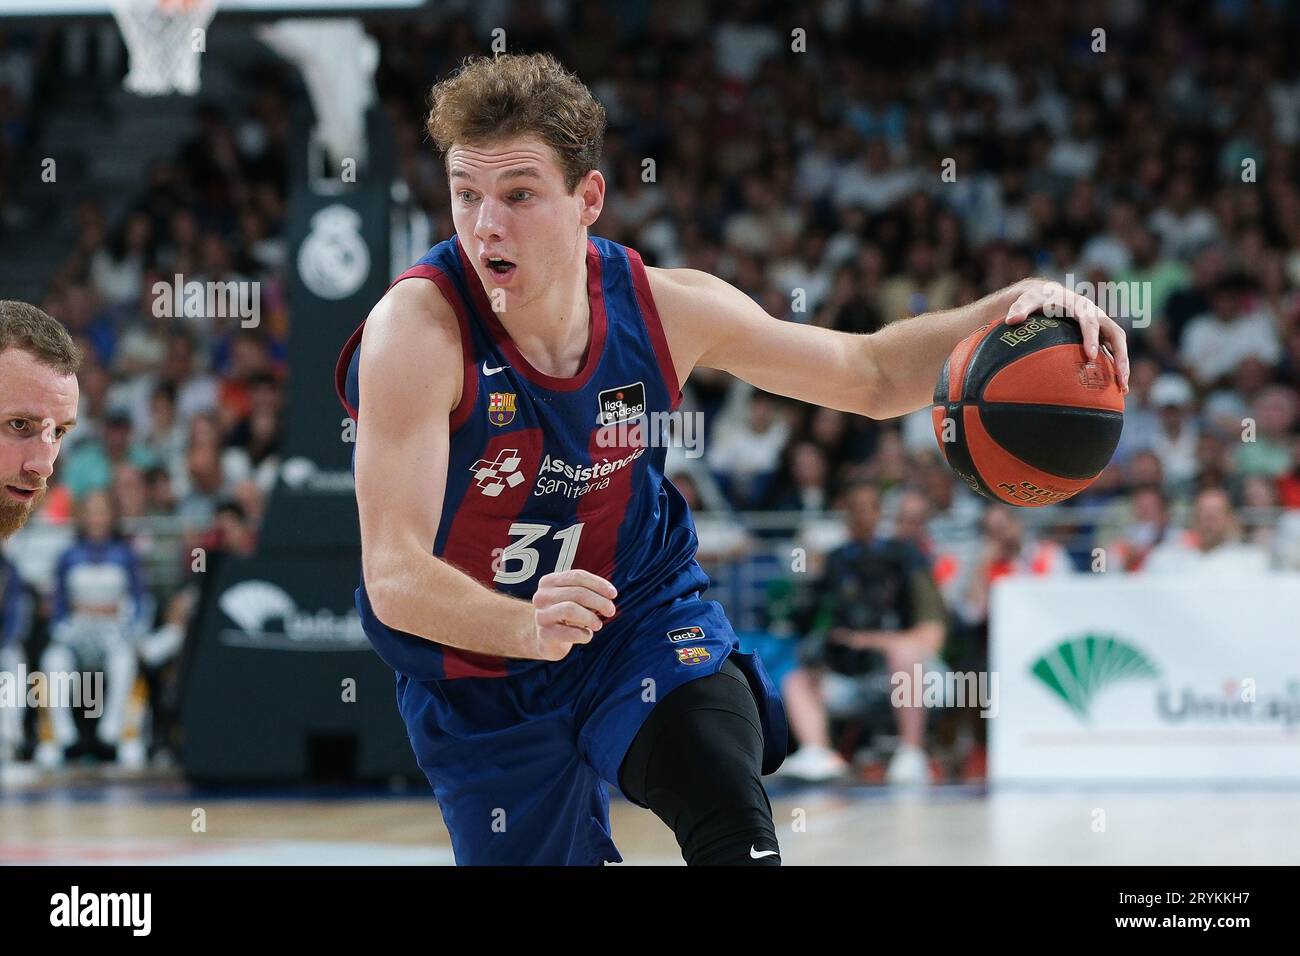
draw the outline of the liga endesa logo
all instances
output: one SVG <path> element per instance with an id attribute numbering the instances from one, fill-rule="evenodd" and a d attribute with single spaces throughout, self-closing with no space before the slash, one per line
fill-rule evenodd
<path id="1" fill-rule="evenodd" d="M 598 396 L 598 422 L 602 427 L 632 420 L 644 414 L 647 409 L 644 382 L 638 382 L 601 391 Z"/>

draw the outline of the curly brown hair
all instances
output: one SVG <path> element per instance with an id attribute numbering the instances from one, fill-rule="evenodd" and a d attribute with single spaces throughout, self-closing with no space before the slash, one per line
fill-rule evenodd
<path id="1" fill-rule="evenodd" d="M 435 85 L 430 92 L 426 129 L 436 148 L 445 155 L 453 143 L 463 145 L 486 145 L 520 135 L 535 135 L 554 149 L 565 172 L 565 187 L 571 194 L 582 177 L 599 164 L 607 115 L 587 87 L 547 52 L 526 55 L 500 54 L 493 57 L 467 58 L 451 76 Z"/>

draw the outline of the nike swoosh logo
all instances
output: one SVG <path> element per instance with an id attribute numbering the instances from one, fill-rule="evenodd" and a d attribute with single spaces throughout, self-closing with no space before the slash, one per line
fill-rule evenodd
<path id="1" fill-rule="evenodd" d="M 757 851 L 755 847 L 751 844 L 750 855 L 752 859 L 759 859 L 774 855 L 777 855 L 778 851 L 774 850 L 766 851 Z"/>
<path id="2" fill-rule="evenodd" d="M 502 371 L 510 366 L 502 366 L 494 368 L 489 368 L 485 360 L 483 367 L 483 374 L 486 376 L 490 376 Z"/>

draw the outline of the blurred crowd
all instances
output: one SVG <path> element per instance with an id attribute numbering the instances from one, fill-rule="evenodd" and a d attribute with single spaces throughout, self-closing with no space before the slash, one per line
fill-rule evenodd
<path id="1" fill-rule="evenodd" d="M 1001 577 L 1095 571 L 1134 573 L 1300 569 L 1300 13 L 1284 2 L 1199 2 L 1172 7 L 1136 0 L 1038 5 L 986 2 L 650 3 L 618 6 L 592 0 L 473 4 L 454 0 L 409 21 L 372 24 L 383 49 L 377 87 L 395 135 L 401 174 L 441 240 L 452 232 L 444 169 L 422 134 L 428 87 L 503 27 L 510 51 L 550 50 L 592 87 L 610 116 L 603 168 L 611 189 L 596 233 L 637 248 L 652 266 L 700 268 L 728 279 L 780 319 L 859 333 L 966 303 L 1028 275 L 1146 289 L 1146 315 L 1115 315 L 1128 329 L 1133 368 L 1122 441 L 1111 465 L 1088 491 L 1041 514 L 991 505 L 954 478 L 937 450 L 928 411 L 881 423 L 760 393 L 720 372 L 697 369 L 682 407 L 705 420 L 704 457 L 670 456 L 671 475 L 696 509 L 703 560 L 721 580 L 760 554 L 789 553 L 791 540 L 814 557 L 796 600 L 764 603 L 757 631 L 804 639 L 782 671 L 810 777 L 838 773 L 843 759 L 827 736 L 825 673 L 861 674 L 915 660 L 982 661 L 990 586 Z M 79 545 L 102 515 L 142 569 L 140 634 L 157 633 L 186 584 L 193 547 L 252 549 L 279 460 L 288 317 L 284 296 L 289 94 L 282 69 L 254 74 L 240 102 L 196 102 L 197 134 L 174 156 L 143 171 L 137 195 L 113 222 L 93 200 L 68 208 L 79 237 L 42 302 L 86 347 L 80 420 L 41 520 Z M 188 279 L 261 282 L 263 320 L 257 329 L 205 316 L 160 317 L 154 282 Z M 0 55 L 1 172 L 31 106 Z M 923 721 L 899 711 L 895 778 L 925 776 Z M 53 554 L 46 579 L 27 582 L 56 621 Z"/>
<path id="2" fill-rule="evenodd" d="M 1198 492 L 1224 488 L 1234 518 L 1278 564 L 1295 558 L 1276 550 L 1269 508 L 1296 508 L 1300 474 L 1300 83 L 1296 10 L 1283 3 L 1199 3 L 1172 10 L 1137 2 L 1052 5 L 827 2 L 792 8 L 750 1 L 726 6 L 667 1 L 618 12 L 596 3 L 483 5 L 447 22 L 385 31 L 381 91 L 397 136 L 404 177 L 436 219 L 438 237 L 451 232 L 444 171 L 421 137 L 425 77 L 445 73 L 501 24 L 513 49 L 551 49 L 590 84 L 610 114 L 604 167 L 611 191 L 597 231 L 636 248 L 654 265 L 701 268 L 727 278 L 781 319 L 858 332 L 969 302 L 1027 275 L 1142 289 L 1143 315 L 1115 315 L 1128 328 L 1135 365 L 1122 442 L 1110 469 L 1052 519 L 1077 532 L 1066 543 L 1076 562 L 1101 540 L 1137 534 L 1121 565 L 1135 571 L 1151 546 L 1152 507 L 1187 525 Z M 883 424 L 759 394 L 724 374 L 700 368 L 692 378 L 687 408 L 703 412 L 707 430 L 703 462 L 677 456 L 673 468 L 689 474 L 702 512 L 821 511 L 859 480 L 880 488 L 891 523 L 908 492 L 921 492 L 934 534 L 973 524 L 984 503 L 947 483 L 927 410 Z M 587 43 L 594 34 L 621 42 Z"/>
<path id="3" fill-rule="evenodd" d="M 47 768 L 83 756 L 136 766 L 173 757 L 179 705 L 178 661 L 192 610 L 222 555 L 251 556 L 279 466 L 282 447 L 288 322 L 284 272 L 284 221 L 288 192 L 286 98 L 250 80 L 247 103 L 238 110 L 196 101 L 194 131 L 174 155 L 141 170 L 139 185 L 110 222 L 104 200 L 79 198 L 59 210 L 75 227 L 76 241 L 54 271 L 39 306 L 65 324 L 84 354 L 77 425 L 66 440 L 41 513 L 7 547 L 0 579 L 9 583 L 0 648 L 5 669 L 14 672 L 21 662 L 44 672 L 102 669 L 107 679 L 107 704 L 91 735 L 67 708 L 48 707 L 20 722 L 11 709 L 0 724 L 0 757 L 28 750 Z M 72 69 L 57 33 L 36 44 L 5 38 L 5 45 L 27 49 L 35 82 L 59 88 L 47 75 Z M 211 306 L 207 288 L 252 288 L 256 282 L 260 319 L 254 326 Z M 196 299 L 190 292 L 193 283 L 206 292 Z"/>

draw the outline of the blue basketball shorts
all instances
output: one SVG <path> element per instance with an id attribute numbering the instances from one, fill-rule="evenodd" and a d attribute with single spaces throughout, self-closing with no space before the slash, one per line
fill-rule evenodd
<path id="1" fill-rule="evenodd" d="M 773 773 L 785 757 L 788 730 L 783 704 L 757 653 L 744 654 L 720 605 L 693 595 L 647 610 L 618 613 L 588 644 L 576 646 L 566 657 L 510 677 L 420 681 L 398 674 L 397 697 L 415 755 L 438 800 L 458 865 L 596 865 L 623 860 L 611 838 L 608 785 L 618 786 L 619 769 L 627 750 L 655 704 L 684 683 L 716 673 L 729 655 L 745 674 L 756 697 L 764 735 L 763 774 Z"/>

